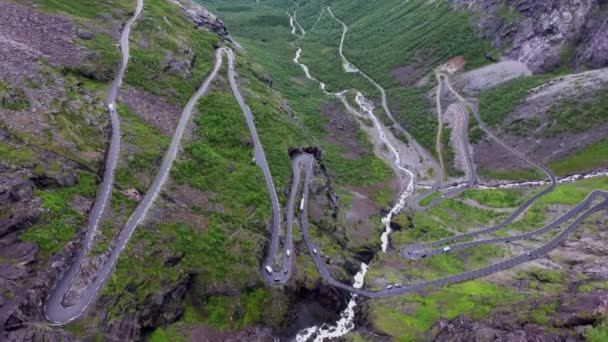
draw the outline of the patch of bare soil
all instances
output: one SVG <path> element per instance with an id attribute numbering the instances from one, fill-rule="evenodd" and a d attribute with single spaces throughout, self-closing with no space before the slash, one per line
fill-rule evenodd
<path id="1" fill-rule="evenodd" d="M 398 194 L 399 187 L 395 184 L 396 180 L 394 179 L 389 182 L 385 182 L 367 187 L 355 187 L 349 186 L 345 188 L 351 193 L 352 197 L 349 210 L 346 214 L 346 222 L 353 237 L 358 241 L 368 241 L 373 235 L 374 230 L 378 227 L 380 221 L 374 222 L 372 220 L 374 215 L 379 215 L 384 208 L 375 203 L 372 199 L 372 196 L 379 191 L 387 188 L 391 190 L 391 198 L 395 198 Z"/>
<path id="2" fill-rule="evenodd" d="M 503 170 L 526 169 L 533 167 L 528 163 L 514 155 L 494 140 L 490 139 L 487 139 L 473 146 L 473 157 L 476 164 L 485 168 L 494 170 L 496 169 Z"/>
<path id="3" fill-rule="evenodd" d="M 174 132 L 181 113 L 180 108 L 174 104 L 170 104 L 160 97 L 132 87 L 124 87 L 121 91 L 120 97 L 122 102 L 128 106 L 141 118 L 161 131 L 165 136 L 172 136 Z"/>
<path id="4" fill-rule="evenodd" d="M 454 80 L 454 84 L 463 84 L 463 91 L 468 94 L 473 94 L 499 85 L 515 78 L 525 76 L 531 75 L 531 72 L 524 63 L 517 61 L 506 60 L 498 63 L 491 64 L 487 66 L 473 70 L 457 75 Z"/>
<path id="5" fill-rule="evenodd" d="M 608 69 L 601 69 L 567 76 L 552 80 L 533 90 L 526 100 L 520 105 L 506 118 L 505 123 L 498 128 L 496 133 L 502 138 L 504 142 L 521 152 L 538 161 L 545 163 L 563 158 L 571 154 L 605 138 L 608 134 L 608 123 L 601 124 L 587 131 L 579 133 L 570 132 L 562 133 L 556 136 L 549 136 L 543 133 L 553 120 L 549 112 L 552 107 L 560 101 L 566 98 L 577 99 L 608 85 Z M 528 166 L 515 160 L 511 162 L 505 161 L 503 149 L 497 144 L 484 141 L 475 146 L 475 160 L 481 164 L 490 168 L 515 169 Z M 531 120 L 536 122 L 535 126 L 527 129 L 522 133 L 513 133 L 508 128 L 520 122 L 525 122 Z"/>
<path id="6" fill-rule="evenodd" d="M 445 63 L 446 68 L 448 68 L 448 70 L 454 70 L 454 72 L 463 70 L 466 63 L 464 56 L 457 56 L 452 58 Z"/>
<path id="7" fill-rule="evenodd" d="M 460 104 L 454 103 L 449 105 L 445 112 L 443 114 L 443 118 L 451 129 L 451 134 L 449 142 L 453 149 L 454 153 L 453 167 L 467 174 L 472 171 L 467 168 L 466 157 L 465 153 L 469 153 L 462 143 L 464 137 L 462 137 L 463 125 L 465 124 L 464 111 L 465 109 Z"/>
<path id="8" fill-rule="evenodd" d="M 98 115 L 97 108 L 101 105 L 96 97 L 74 82 L 69 82 L 60 74 L 44 64 L 78 66 L 90 55 L 88 51 L 74 43 L 76 32 L 75 24 L 67 19 L 61 17 L 38 13 L 34 10 L 4 0 L 0 0 L 0 76 L 0 82 L 9 87 L 8 93 L 21 94 L 23 106 L 14 110 L 0 107 L 0 121 L 4 122 L 11 130 L 33 135 L 80 155 L 89 160 L 97 160 L 100 156 L 93 153 L 86 155 L 81 153 L 78 145 L 82 145 L 83 141 L 73 130 L 73 126 L 65 123 L 65 116 L 55 116 L 66 112 L 83 114 L 82 122 L 87 122 L 86 130 L 93 126 L 96 130 L 95 134 L 104 135 L 103 129 L 107 119 Z M 79 100 L 67 100 L 66 95 L 67 89 L 78 95 Z M 100 141 L 100 135 L 93 138 Z M 60 133 L 59 126 L 64 128 Z"/>
<path id="9" fill-rule="evenodd" d="M 406 86 L 415 84 L 424 74 L 423 69 L 418 69 L 410 65 L 402 66 L 395 69 L 390 72 L 391 77 L 402 86 Z"/>
<path id="10" fill-rule="evenodd" d="M 575 152 L 584 148 L 589 145 L 604 139 L 608 136 L 608 123 L 579 134 L 570 133 L 562 134 L 556 137 L 543 137 L 531 136 L 523 138 L 522 137 L 505 134 L 503 138 L 505 142 L 521 151 L 534 159 L 545 163 L 549 161 L 561 159 Z"/>
<path id="11" fill-rule="evenodd" d="M 359 123 L 349 114 L 341 103 L 337 101 L 331 101 L 321 107 L 321 114 L 329 120 L 326 126 L 328 133 L 328 142 L 341 148 L 342 156 L 349 159 L 359 159 L 366 155 L 366 148 L 361 145 L 359 141 Z"/>
<path id="12" fill-rule="evenodd" d="M 85 49 L 74 44 L 72 40 L 76 35 L 76 27 L 72 22 L 62 17 L 39 13 L 31 9 L 11 3 L 5 0 L 0 0 L 0 37 L 3 42 L 0 46 L 19 50 L 38 57 L 46 57 L 55 65 L 78 65 L 89 54 Z M 1 70 L 1 75 L 6 75 L 5 70 Z M 21 73 L 20 69 L 13 72 Z"/>

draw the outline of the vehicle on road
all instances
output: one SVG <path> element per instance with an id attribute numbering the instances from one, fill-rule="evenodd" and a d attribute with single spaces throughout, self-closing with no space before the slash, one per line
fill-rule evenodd
<path id="1" fill-rule="evenodd" d="M 272 274 L 273 273 L 273 269 L 268 265 L 266 265 L 265 268 L 268 273 L 268 274 Z"/>
<path id="2" fill-rule="evenodd" d="M 451 247 L 447 246 L 449 247 L 444 247 L 443 250 L 445 252 L 449 252 L 451 249 Z"/>

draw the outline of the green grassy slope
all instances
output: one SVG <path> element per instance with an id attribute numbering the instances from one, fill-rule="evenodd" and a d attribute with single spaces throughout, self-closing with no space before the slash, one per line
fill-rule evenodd
<path id="1" fill-rule="evenodd" d="M 329 1 L 311 0 L 301 1 L 296 15 L 307 33 L 304 40 L 295 43 L 303 48 L 302 61 L 310 67 L 312 75 L 328 84 L 329 90 L 352 88 L 361 90 L 379 102 L 377 92 L 370 83 L 356 75 L 345 73 L 341 67 L 342 61 L 337 53 L 342 27 L 325 12 L 318 21 L 321 10 L 325 5 L 330 5 L 335 15 L 349 26 L 344 48 L 345 55 L 362 70 L 386 88 L 390 107 L 399 122 L 425 147 L 432 151 L 437 126 L 427 94 L 433 86 L 433 80 L 424 85 L 413 86 L 416 81 L 432 72 L 435 67 L 452 57 L 463 55 L 467 61 L 467 67 L 476 67 L 488 62 L 484 55 L 492 52 L 488 42 L 477 38 L 476 32 L 468 23 L 470 14 L 466 12 L 452 12 L 445 1 L 430 2 L 419 0 L 410 1 L 393 10 L 401 1 Z M 233 33 L 245 43 L 249 40 L 265 45 L 276 55 L 273 60 L 281 58 L 289 62 L 293 57 L 294 46 L 287 44 L 296 38 L 289 34 L 288 22 L 286 12 L 293 12 L 295 5 L 291 2 L 275 1 L 255 2 L 209 0 L 201 2 L 225 19 Z M 399 83 L 390 72 L 399 67 L 409 67 L 415 75 L 406 83 Z M 244 44 L 249 48 L 251 44 Z"/>

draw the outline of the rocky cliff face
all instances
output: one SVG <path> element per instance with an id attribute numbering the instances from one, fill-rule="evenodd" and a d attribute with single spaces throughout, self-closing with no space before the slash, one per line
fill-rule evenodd
<path id="1" fill-rule="evenodd" d="M 493 40 L 493 45 L 506 56 L 526 63 L 533 72 L 549 71 L 563 64 L 567 64 L 579 70 L 587 67 L 596 68 L 608 66 L 608 7 L 605 0 L 549 0 L 545 1 L 523 0 L 452 0 L 455 9 L 468 9 L 475 13 L 475 25 L 479 27 L 483 35 Z"/>
<path id="2" fill-rule="evenodd" d="M 435 329 L 439 332 L 433 341 L 437 342 L 460 341 L 502 341 L 506 342 L 515 341 L 566 341 L 571 342 L 586 341 L 582 333 L 586 326 L 594 325 L 601 321 L 602 314 L 606 311 L 608 303 L 608 291 L 600 290 L 592 293 L 578 294 L 568 294 L 559 299 L 559 303 L 554 314 L 549 317 L 551 330 L 517 317 L 522 313 L 503 311 L 497 312 L 490 317 L 480 321 L 475 321 L 465 316 L 460 316 L 453 320 L 441 320 L 436 323 Z M 565 328 L 572 330 L 569 335 L 559 330 Z"/>
<path id="3" fill-rule="evenodd" d="M 180 6 L 186 15 L 197 27 L 206 29 L 218 35 L 227 42 L 233 42 L 224 23 L 216 16 L 198 4 L 191 0 L 171 0 Z"/>

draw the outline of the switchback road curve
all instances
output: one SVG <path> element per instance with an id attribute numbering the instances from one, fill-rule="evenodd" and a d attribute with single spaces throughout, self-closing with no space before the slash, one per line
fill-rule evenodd
<path id="1" fill-rule="evenodd" d="M 222 63 L 222 56 L 228 49 L 217 49 L 216 54 L 216 63 L 212 72 L 188 102 L 182 113 L 170 145 L 164 156 L 161 166 L 152 184 L 132 214 L 114 242 L 113 247 L 104 263 L 94 276 L 91 282 L 73 305 L 66 307 L 63 303 L 65 295 L 71 286 L 83 263 L 90 247 L 96 226 L 89 226 L 81 249 L 68 270 L 59 279 L 56 285 L 51 291 L 43 309 L 45 317 L 53 324 L 65 324 L 81 316 L 96 297 L 112 272 L 122 251 L 128 242 L 135 229 L 141 222 L 159 194 L 170 172 L 171 167 L 178 153 L 181 140 L 198 99 L 206 93 L 212 80 L 216 77 Z M 118 151 L 110 149 L 108 159 L 118 158 Z M 144 3 L 140 1 L 135 15 L 130 23 L 134 21 Z M 99 220 L 103 212 L 103 208 L 96 219 Z M 102 192 L 106 188 L 102 185 Z M 124 67 L 120 71 L 124 73 Z M 119 86 L 120 82 L 115 83 Z"/>
<path id="2" fill-rule="evenodd" d="M 116 107 L 116 101 L 129 60 L 129 40 L 131 28 L 143 9 L 143 0 L 137 0 L 136 6 L 133 16 L 127 20 L 122 31 L 120 39 L 120 49 L 122 53 L 122 58 L 119 70 L 110 87 L 106 101 L 110 115 L 111 127 L 111 139 L 107 154 L 103 179 L 97 194 L 94 205 L 89 215 L 86 234 L 81 248 L 71 266 L 62 276 L 51 292 L 44 308 L 44 313 L 47 319 L 54 323 L 66 323 L 72 320 L 82 313 L 91 300 L 87 298 L 86 303 L 73 306 L 71 310 L 60 310 L 59 305 L 64 295 L 68 290 L 79 271 L 87 255 L 101 219 L 110 200 L 114 181 L 114 174 L 119 158 L 121 141 L 120 134 L 120 122 Z"/>

